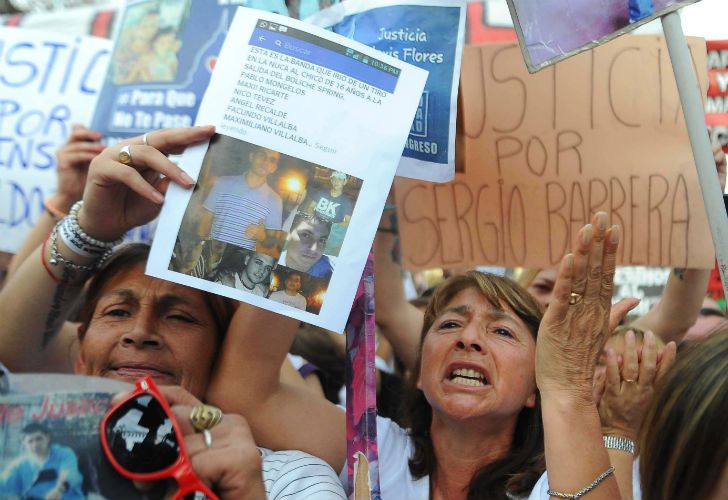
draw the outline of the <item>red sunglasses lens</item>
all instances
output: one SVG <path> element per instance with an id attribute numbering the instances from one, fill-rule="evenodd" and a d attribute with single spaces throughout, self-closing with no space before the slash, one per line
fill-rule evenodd
<path id="1" fill-rule="evenodd" d="M 150 473 L 162 471 L 175 463 L 180 455 L 180 451 L 172 422 L 162 406 L 154 396 L 149 394 L 140 394 L 116 408 L 109 417 L 104 431 L 111 453 L 118 464 L 127 471 L 134 473 Z"/>

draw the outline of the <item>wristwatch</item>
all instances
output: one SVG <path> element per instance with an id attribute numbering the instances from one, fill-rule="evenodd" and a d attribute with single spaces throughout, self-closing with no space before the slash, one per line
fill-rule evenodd
<path id="1" fill-rule="evenodd" d="M 610 449 L 614 449 L 627 452 L 634 455 L 635 451 L 635 443 L 631 440 L 623 437 L 611 435 L 604 435 L 603 438 L 605 448 Z"/>

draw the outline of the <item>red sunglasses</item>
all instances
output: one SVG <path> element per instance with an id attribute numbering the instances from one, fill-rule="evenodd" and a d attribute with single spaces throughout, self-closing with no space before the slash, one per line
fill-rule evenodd
<path id="1" fill-rule="evenodd" d="M 146 481 L 174 478 L 180 486 L 172 499 L 219 500 L 217 496 L 205 485 L 193 471 L 189 457 L 183 446 L 183 436 L 170 407 L 151 378 L 146 377 L 136 382 L 136 389 L 122 401 L 107 412 L 101 423 L 100 430 L 101 443 L 104 452 L 114 468 L 123 476 L 131 480 Z"/>

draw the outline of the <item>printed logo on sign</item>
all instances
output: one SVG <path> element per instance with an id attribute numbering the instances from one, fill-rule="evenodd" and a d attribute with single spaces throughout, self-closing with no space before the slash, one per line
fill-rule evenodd
<path id="1" fill-rule="evenodd" d="M 325 198 L 321 198 L 314 210 L 325 216 L 332 219 L 336 217 L 336 211 L 340 205 L 340 203 L 336 203 L 329 200 Z"/>
<path id="2" fill-rule="evenodd" d="M 428 109 L 429 95 L 429 91 L 424 91 L 421 97 L 410 132 L 410 136 L 421 137 L 428 137 L 427 126 Z"/>

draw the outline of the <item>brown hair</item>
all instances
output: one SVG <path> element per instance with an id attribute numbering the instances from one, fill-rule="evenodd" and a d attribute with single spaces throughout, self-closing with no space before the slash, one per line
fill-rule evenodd
<path id="1" fill-rule="evenodd" d="M 543 428 L 541 419 L 540 398 L 537 393 L 535 408 L 522 408 L 518 417 L 511 447 L 507 455 L 483 467 L 473 476 L 468 489 L 468 499 L 506 499 L 508 494 L 522 496 L 529 493 L 545 469 Z M 502 310 L 506 304 L 525 323 L 532 335 L 536 337 L 542 314 L 539 306 L 527 292 L 510 279 L 474 271 L 451 277 L 435 290 L 425 312 L 423 328 L 421 333 L 420 350 L 426 335 L 436 319 L 458 293 L 466 289 L 475 288 L 495 307 Z M 422 391 L 415 387 L 421 364 L 421 352 L 407 385 L 407 405 L 405 419 L 415 450 L 409 461 L 410 473 L 416 478 L 432 476 L 438 466 L 430 436 L 430 428 L 432 420 L 432 410 Z"/>
<path id="2" fill-rule="evenodd" d="M 728 460 L 728 439 L 718 437 L 725 434 L 725 421 L 728 411 L 728 330 L 724 330 L 704 340 L 695 342 L 681 354 L 675 365 L 658 385 L 642 425 L 640 437 L 640 477 L 643 500 L 668 500 L 682 498 L 707 498 L 717 487 Z"/>
<path id="3" fill-rule="evenodd" d="M 103 289 L 112 279 L 123 272 L 136 266 L 142 266 L 146 264 L 150 249 L 149 245 L 138 243 L 122 246 L 112 255 L 89 281 L 85 295 L 85 301 L 79 315 L 79 320 L 83 326 L 80 339 L 82 339 L 89 326 Z M 218 341 L 220 344 L 223 339 L 236 308 L 236 303 L 229 299 L 209 293 L 201 292 L 208 307 L 212 314 L 215 324 Z"/>

